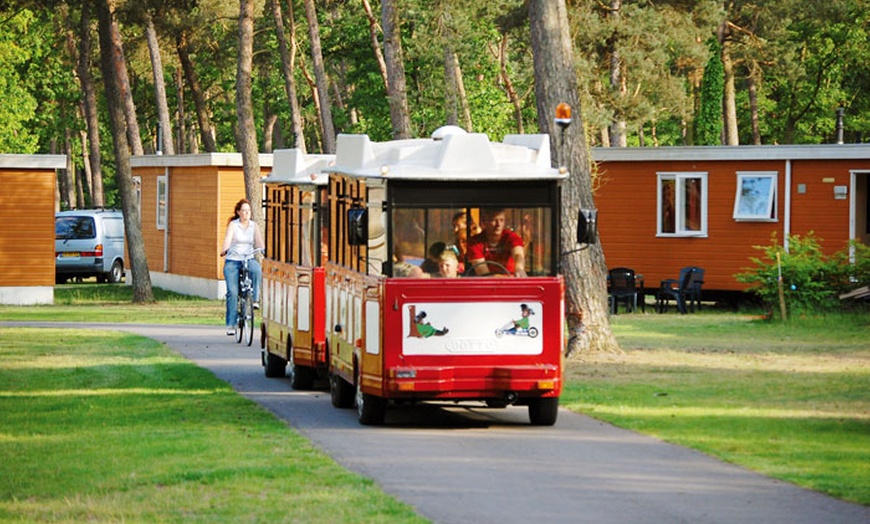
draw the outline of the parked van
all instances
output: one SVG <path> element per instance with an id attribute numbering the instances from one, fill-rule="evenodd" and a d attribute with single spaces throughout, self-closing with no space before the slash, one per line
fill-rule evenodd
<path id="1" fill-rule="evenodd" d="M 123 215 L 119 210 L 73 210 L 56 213 L 56 240 L 55 249 L 56 283 L 64 283 L 70 278 L 96 277 L 99 282 L 119 283 L 124 275 L 125 233 Z"/>

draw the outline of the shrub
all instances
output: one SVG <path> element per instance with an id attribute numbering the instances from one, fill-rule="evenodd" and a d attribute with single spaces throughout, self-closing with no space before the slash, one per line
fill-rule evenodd
<path id="1" fill-rule="evenodd" d="M 870 280 L 870 248 L 855 240 L 849 245 L 854 248 L 855 255 L 854 264 L 850 260 L 850 247 L 826 257 L 812 231 L 804 237 L 790 236 L 788 253 L 777 240 L 777 234 L 772 235 L 770 245 L 753 247 L 764 252 L 764 258 L 749 258 L 755 267 L 734 275 L 739 282 L 750 284 L 750 291 L 757 295 L 770 311 L 779 312 L 778 281 L 781 271 L 785 302 L 791 313 L 807 313 L 817 311 L 829 311 L 841 308 L 839 294 L 867 284 Z M 777 254 L 781 261 L 781 270 L 777 261 Z"/>

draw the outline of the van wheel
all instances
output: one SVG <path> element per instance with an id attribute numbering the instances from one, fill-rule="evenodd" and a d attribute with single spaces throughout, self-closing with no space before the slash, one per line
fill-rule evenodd
<path id="1" fill-rule="evenodd" d="M 119 283 L 123 276 L 123 266 L 119 260 L 114 261 L 110 270 L 107 275 L 107 279 L 109 283 Z"/>

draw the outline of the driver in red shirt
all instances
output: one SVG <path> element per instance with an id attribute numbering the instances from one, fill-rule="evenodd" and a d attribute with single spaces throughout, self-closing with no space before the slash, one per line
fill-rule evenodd
<path id="1" fill-rule="evenodd" d="M 481 223 L 483 231 L 469 239 L 467 249 L 467 258 L 476 275 L 483 276 L 487 275 L 504 276 L 516 275 L 522 277 L 526 276 L 525 268 L 524 244 L 520 235 L 506 228 L 506 215 L 504 209 L 484 208 L 481 213 Z M 505 268 L 511 275 L 505 275 L 503 269 L 497 265 L 484 263 L 490 261 L 499 264 Z"/>

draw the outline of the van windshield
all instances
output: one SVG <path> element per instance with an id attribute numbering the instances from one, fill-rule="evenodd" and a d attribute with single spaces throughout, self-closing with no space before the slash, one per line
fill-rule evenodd
<path id="1" fill-rule="evenodd" d="M 79 217 L 72 216 L 68 217 L 60 217 L 56 218 L 56 239 L 61 240 L 69 240 L 92 239 L 96 238 L 96 233 L 94 219 L 90 217 Z"/>

